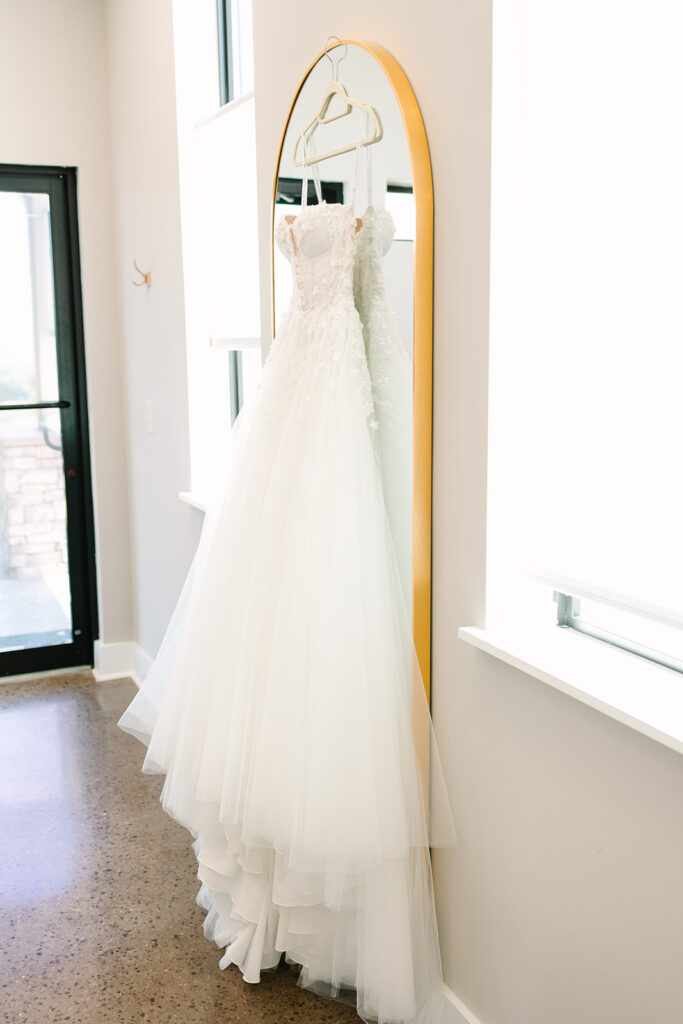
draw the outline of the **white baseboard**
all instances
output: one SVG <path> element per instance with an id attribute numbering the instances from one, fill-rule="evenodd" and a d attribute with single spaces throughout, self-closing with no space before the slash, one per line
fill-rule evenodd
<path id="1" fill-rule="evenodd" d="M 448 1024 L 483 1024 L 465 1005 L 448 986 L 444 984 L 444 990 L 452 1012 L 449 1013 Z"/>
<path id="2" fill-rule="evenodd" d="M 104 643 L 98 640 L 94 645 L 94 660 L 93 675 L 96 681 L 101 682 L 128 677 L 132 679 L 139 688 L 153 660 L 141 646 L 133 641 L 113 643 Z"/>

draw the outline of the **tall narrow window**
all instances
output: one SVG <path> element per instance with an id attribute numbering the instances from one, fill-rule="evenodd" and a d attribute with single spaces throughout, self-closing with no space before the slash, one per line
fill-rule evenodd
<path id="1" fill-rule="evenodd" d="M 253 53 L 253 27 L 252 0 L 217 0 L 219 80 L 220 103 L 223 105 L 253 90 L 254 86 Z"/>
<path id="2" fill-rule="evenodd" d="M 683 371 L 683 189 L 683 151 L 679 132 L 683 71 L 679 53 L 683 14 L 676 4 L 657 0 L 648 5 L 603 5 L 581 0 L 566 7 L 537 0 L 496 0 L 494 22 L 494 66 L 489 526 L 490 611 L 494 621 L 527 614 L 535 599 L 530 579 L 544 580 L 548 614 L 553 617 L 552 591 L 558 593 L 561 625 L 628 636 L 637 615 L 644 623 L 633 632 L 635 646 L 671 645 L 669 660 L 681 658 L 680 630 L 683 625 L 683 480 L 680 469 L 683 405 L 680 394 Z"/>
<path id="3" fill-rule="evenodd" d="M 216 0 L 193 0 L 193 4 L 174 4 L 174 39 L 178 125 L 180 206 L 183 240 L 183 272 L 185 304 L 191 475 L 186 500 L 204 506 L 223 465 L 231 459 L 232 433 L 230 427 L 261 369 L 261 344 L 254 93 L 250 91 L 251 37 L 249 4 L 217 5 Z"/>
<path id="4" fill-rule="evenodd" d="M 253 90 L 253 36 L 251 0 L 217 0 L 217 19 L 219 92 L 221 105 L 227 104 Z M 253 375 L 253 366 L 245 366 L 245 354 L 239 348 L 231 348 L 229 352 L 230 398 L 231 420 L 235 421 L 244 401 L 248 381 Z"/>

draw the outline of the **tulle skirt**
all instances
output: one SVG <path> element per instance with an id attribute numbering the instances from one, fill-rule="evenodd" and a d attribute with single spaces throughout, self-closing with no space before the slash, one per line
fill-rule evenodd
<path id="1" fill-rule="evenodd" d="M 149 745 L 142 770 L 166 774 L 161 800 L 166 811 L 193 833 L 202 886 L 197 901 L 207 910 L 205 933 L 225 950 L 220 966 L 236 963 L 247 981 L 258 982 L 260 970 L 275 967 L 283 955 L 301 968 L 299 983 L 331 996 L 352 992 L 361 1017 L 382 1022 L 436 1024 L 445 1013 L 429 860 L 425 802 L 413 736 L 418 711 L 429 729 L 424 695 L 416 697 L 411 629 L 385 509 L 375 434 L 367 413 L 368 380 L 360 324 L 340 319 L 335 345 L 321 345 L 331 327 L 310 317 L 286 320 L 265 366 L 261 387 L 240 416 L 230 477 L 208 512 L 197 553 L 160 651 L 142 687 L 118 724 Z"/>

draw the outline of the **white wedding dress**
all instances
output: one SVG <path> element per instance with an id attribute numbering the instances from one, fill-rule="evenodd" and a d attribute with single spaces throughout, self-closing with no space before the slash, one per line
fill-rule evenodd
<path id="1" fill-rule="evenodd" d="M 258 982 L 261 969 L 275 968 L 282 956 L 300 968 L 299 983 L 323 994 L 353 999 L 362 1018 L 394 1024 L 441 1024 L 445 1011 L 423 798 L 412 732 L 429 728 L 424 692 L 413 686 L 414 658 L 410 623 L 386 511 L 376 443 L 377 429 L 362 329 L 353 294 L 356 224 L 353 206 L 323 204 L 305 208 L 290 227 L 283 219 L 276 227 L 277 242 L 292 261 L 295 295 L 268 356 L 259 390 L 238 418 L 233 464 L 223 492 L 208 511 L 195 559 L 158 655 L 142 687 L 118 724 L 149 745 L 142 770 L 165 773 L 162 807 L 194 835 L 201 889 L 197 901 L 207 910 L 205 933 L 225 950 L 220 966 L 237 965 L 247 981 Z"/>
<path id="2" fill-rule="evenodd" d="M 370 157 L 368 152 L 368 203 L 357 239 L 354 266 L 354 299 L 362 324 L 368 366 L 372 387 L 385 503 L 407 604 L 412 600 L 412 480 L 413 430 L 412 361 L 401 340 L 398 319 L 389 301 L 384 272 L 384 260 L 394 241 L 395 229 L 393 218 L 386 208 L 372 205 L 372 195 Z"/>

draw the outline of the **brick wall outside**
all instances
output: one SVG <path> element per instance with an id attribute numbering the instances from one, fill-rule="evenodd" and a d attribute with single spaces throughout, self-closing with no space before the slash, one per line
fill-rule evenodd
<path id="1" fill-rule="evenodd" d="M 67 559 L 66 532 L 66 513 L 62 454 L 46 445 L 42 436 L 0 439 L 0 575 L 15 579 L 39 577 L 65 567 Z"/>

